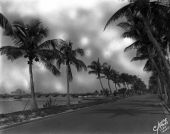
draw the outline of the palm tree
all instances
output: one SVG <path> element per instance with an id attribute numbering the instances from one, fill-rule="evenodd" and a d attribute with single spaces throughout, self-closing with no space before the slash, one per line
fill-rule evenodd
<path id="1" fill-rule="evenodd" d="M 128 91 L 129 88 L 128 86 L 129 78 L 128 74 L 124 73 L 120 74 L 120 76 L 121 82 Z"/>
<path id="2" fill-rule="evenodd" d="M 111 72 L 111 79 L 113 82 L 115 86 L 116 92 L 118 92 L 118 90 L 117 86 L 120 87 L 120 78 L 119 73 L 112 69 Z"/>
<path id="3" fill-rule="evenodd" d="M 78 56 L 84 56 L 84 50 L 80 48 L 73 49 L 72 44 L 73 46 L 72 42 L 68 41 L 70 42 L 64 41 L 59 42 L 61 43 L 55 44 L 57 49 L 61 52 L 61 57 L 57 59 L 57 65 L 60 69 L 61 65 L 61 64 L 66 65 L 67 82 L 67 103 L 69 107 L 70 105 L 70 95 L 69 82 L 73 80 L 72 70 L 71 69 L 71 65 L 74 65 L 76 67 L 77 71 L 87 70 L 85 69 L 87 69 L 85 64 L 82 60 L 78 59 Z"/>
<path id="4" fill-rule="evenodd" d="M 125 51 L 132 49 L 137 49 L 136 53 L 136 57 L 133 58 L 132 61 L 141 60 L 147 60 L 146 64 L 144 68 L 145 71 L 151 71 L 156 70 L 159 75 L 159 76 L 161 80 L 165 85 L 166 81 L 168 80 L 164 78 L 167 77 L 163 74 L 168 72 L 164 72 L 165 69 L 161 69 L 162 67 L 162 63 L 158 66 L 157 64 L 161 62 L 161 60 L 155 50 L 153 47 L 152 43 L 149 40 L 143 30 L 144 29 L 141 29 L 139 25 L 141 23 L 134 23 L 137 22 L 137 18 L 130 22 L 127 22 L 119 23 L 119 26 L 126 29 L 127 31 L 124 33 L 123 34 L 124 37 L 131 37 L 136 39 L 136 41 L 126 48 L 125 47 Z M 168 46 L 165 40 L 162 40 L 162 44 L 165 44 L 161 46 L 165 56 L 166 54 L 167 56 L 167 52 L 163 50 L 167 50 L 164 48 L 168 47 Z M 167 93 L 165 88 L 164 88 L 166 95 L 165 95 L 167 99 Z M 156 59 L 159 59 L 159 62 L 158 60 L 155 62 Z M 160 33 L 158 33 L 156 34 L 160 35 Z M 150 65 L 150 69 L 148 68 Z M 153 68 L 155 69 L 152 69 Z"/>
<path id="5" fill-rule="evenodd" d="M 118 10 L 108 21 L 105 27 L 105 28 L 112 22 L 123 16 L 125 16 L 127 19 L 128 22 L 130 17 L 130 19 L 133 19 L 134 16 L 136 16 L 142 21 L 141 26 L 145 31 L 149 39 L 153 44 L 155 48 L 158 52 L 160 56 L 164 59 L 165 59 L 161 49 L 160 48 L 161 45 L 160 44 L 155 38 L 153 35 L 151 28 L 152 24 L 156 22 L 160 22 L 161 19 L 165 20 L 163 14 L 167 14 L 168 10 L 168 8 L 167 7 L 160 4 L 159 3 L 159 2 L 152 1 L 152 2 L 148 0 L 131 0 L 129 4 Z"/>
<path id="6" fill-rule="evenodd" d="M 132 96 L 135 92 L 135 89 L 133 89 L 133 84 L 134 86 L 137 81 L 138 81 L 138 77 L 135 75 L 131 75 L 130 78 L 131 76 L 130 80 L 131 86 L 131 90 Z"/>
<path id="7" fill-rule="evenodd" d="M 132 37 L 138 40 L 135 43 L 128 47 L 129 48 L 135 48 L 139 49 L 142 45 L 144 48 L 143 44 L 147 44 L 144 46 L 150 49 L 154 49 L 161 60 L 163 65 L 166 79 L 169 79 L 169 66 L 168 62 L 165 57 L 168 53 L 165 53 L 165 49 L 168 49 L 169 33 L 169 23 L 168 25 L 169 20 L 167 19 L 169 15 L 167 11 L 169 9 L 165 6 L 161 5 L 157 2 L 136 1 L 131 3 L 124 7 L 114 14 L 110 20 L 108 22 L 106 26 L 110 24 L 112 20 L 113 21 L 117 19 L 122 16 L 126 16 L 127 20 L 128 21 L 117 24 L 127 30 L 123 35 L 125 37 Z M 167 81 L 168 87 L 170 87 L 170 85 L 169 81 Z M 169 99 L 170 97 L 170 93 L 168 93 L 169 95 Z M 143 7 L 141 5 L 142 3 Z M 162 24 L 161 26 L 159 25 Z M 170 99 L 169 102 L 170 104 Z"/>
<path id="8" fill-rule="evenodd" d="M 2 55 L 6 55 L 8 59 L 12 61 L 17 59 L 21 57 L 23 57 L 27 59 L 29 67 L 30 83 L 31 92 L 32 98 L 32 109 L 34 110 L 38 109 L 38 108 L 35 95 L 34 82 L 33 77 L 32 66 L 35 60 L 37 62 L 42 62 L 46 67 L 48 69 L 55 75 L 57 75 L 60 73 L 56 67 L 52 64 L 52 60 L 50 60 L 54 57 L 54 53 L 56 55 L 53 51 L 45 48 L 44 45 L 49 43 L 50 41 L 41 42 L 43 41 L 45 37 L 47 37 L 48 32 L 47 28 L 44 28 L 42 24 L 39 20 L 34 20 L 29 24 L 24 24 L 23 22 L 19 21 L 18 22 L 14 22 L 13 27 L 13 32 L 15 32 L 11 35 L 9 36 L 11 37 L 14 44 L 14 46 L 4 46 L 0 48 L 0 51 Z"/>
<path id="9" fill-rule="evenodd" d="M 156 78 L 155 82 L 156 80 L 156 84 L 158 88 L 157 88 L 158 90 L 159 95 L 160 93 L 161 98 L 163 98 L 163 94 L 162 93 L 163 89 L 163 85 L 161 84 L 164 84 L 164 78 L 163 74 L 160 69 L 161 63 L 160 65 L 159 57 L 155 55 L 154 56 L 151 50 L 149 52 L 149 48 L 143 47 L 142 47 L 138 49 L 136 55 L 138 56 L 134 57 L 133 57 L 132 61 L 142 60 L 146 60 L 146 63 L 144 67 L 144 71 L 148 71 L 147 72 L 151 71 L 154 75 L 155 79 Z M 166 94 L 166 91 L 165 92 Z"/>
<path id="10" fill-rule="evenodd" d="M 162 99 L 164 98 L 166 103 L 167 103 L 167 99 L 168 99 L 166 88 L 165 88 L 167 81 L 165 78 L 164 73 L 162 72 L 163 70 L 161 68 L 162 64 L 161 66 L 161 62 L 158 56 L 152 57 L 149 53 L 149 57 L 148 60 L 147 60 L 145 65 L 144 68 L 145 71 L 151 71 L 154 76 L 155 78 L 156 76 L 156 79 L 158 87 L 159 92 Z M 163 90 L 165 94 L 165 99 L 163 96 L 163 92 L 162 94 Z M 136 58 L 139 59 L 139 58 L 140 57 Z M 143 57 L 144 59 L 144 56 Z"/>
<path id="11" fill-rule="evenodd" d="M 105 76 L 108 81 L 108 86 L 110 90 L 110 94 L 112 94 L 112 90 L 110 85 L 110 81 L 112 77 L 111 73 L 112 75 L 112 70 L 111 66 L 106 63 L 104 63 L 103 66 L 103 71 L 102 72 Z"/>
<path id="12" fill-rule="evenodd" d="M 131 2 L 127 5 L 117 11 L 108 21 L 105 27 L 106 28 L 111 22 L 116 20 L 121 17 L 124 16 L 127 18 L 127 22 L 131 17 L 132 20 L 134 16 L 136 16 L 142 21 L 141 26 L 144 30 L 149 40 L 152 44 L 154 48 L 157 52 L 162 61 L 163 65 L 164 66 L 167 73 L 166 74 L 167 78 L 170 79 L 170 69 L 168 61 L 166 59 L 162 49 L 161 50 L 161 45 L 160 40 L 157 39 L 157 37 L 155 37 L 155 33 L 153 33 L 154 29 L 158 29 L 158 28 L 160 29 L 156 31 L 158 31 L 161 33 L 160 35 L 164 35 L 167 39 L 169 35 L 169 32 L 166 30 L 169 30 L 170 24 L 169 26 L 169 21 L 167 18 L 169 11 L 168 13 L 169 8 L 163 5 L 162 5 L 158 2 L 146 0 L 131 0 Z M 168 84 L 170 88 L 170 83 L 168 83 Z M 170 105 L 170 100 L 169 103 Z M 163 25 L 160 25 L 161 24 Z M 163 34 L 162 33 L 163 31 Z"/>
<path id="13" fill-rule="evenodd" d="M 104 91 L 104 89 L 101 79 L 101 74 L 103 70 L 103 67 L 101 63 L 100 62 L 99 57 L 97 61 L 93 61 L 90 63 L 92 64 L 87 67 L 90 69 L 89 74 L 93 74 L 97 75 L 97 77 L 99 80 L 102 90 Z"/>
<path id="14" fill-rule="evenodd" d="M 136 77 L 137 78 L 133 84 L 132 87 L 136 92 L 136 93 L 140 94 L 144 92 L 145 90 L 146 92 L 146 85 L 145 84 L 140 78 Z"/>

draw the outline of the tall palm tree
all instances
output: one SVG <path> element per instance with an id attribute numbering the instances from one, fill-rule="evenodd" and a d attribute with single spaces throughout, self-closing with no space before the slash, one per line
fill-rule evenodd
<path id="1" fill-rule="evenodd" d="M 112 90 L 110 84 L 110 80 L 112 79 L 112 75 L 110 74 L 112 74 L 112 70 L 111 66 L 106 63 L 104 63 L 103 66 L 103 71 L 102 72 L 105 76 L 108 81 L 108 85 L 110 92 L 110 94 L 112 94 Z"/>
<path id="2" fill-rule="evenodd" d="M 155 69 L 159 75 L 159 76 L 161 80 L 165 85 L 166 81 L 168 83 L 167 79 L 164 79 L 167 77 L 164 74 L 168 73 L 164 71 L 166 69 L 161 69 L 162 67 L 162 63 L 158 65 L 156 64 L 162 62 L 157 60 L 155 63 L 156 58 L 157 59 L 160 59 L 157 52 L 154 48 L 152 44 L 147 37 L 144 31 L 139 27 L 140 23 L 134 23 L 137 22 L 137 17 L 136 19 L 132 19 L 134 20 L 130 22 L 124 22 L 117 24 L 121 27 L 127 30 L 125 31 L 127 32 L 123 33 L 124 38 L 125 37 L 130 37 L 136 39 L 136 41 L 126 48 L 125 47 L 125 51 L 132 49 L 136 49 L 136 57 L 133 58 L 132 61 L 141 60 L 147 60 L 146 64 L 144 68 L 145 71 L 153 71 L 153 67 L 155 72 Z M 164 55 L 168 55 L 166 51 L 166 47 L 168 47 L 166 40 L 162 39 L 164 40 L 161 40 L 162 44 L 161 48 L 163 51 Z M 166 94 L 166 101 L 167 99 L 167 93 L 165 87 L 164 90 Z M 161 34 L 157 32 L 154 33 L 160 36 Z M 150 69 L 148 69 L 148 65 L 150 66 Z"/>
<path id="3" fill-rule="evenodd" d="M 157 38 L 156 39 L 154 32 L 153 34 L 153 29 L 159 28 L 163 30 L 157 30 L 161 32 L 163 31 L 164 32 L 164 36 L 168 38 L 169 32 L 168 33 L 166 29 L 170 30 L 169 29 L 170 26 L 168 24 L 169 20 L 165 18 L 167 18 L 169 11 L 168 13 L 169 8 L 159 3 L 159 2 L 147 0 L 131 0 L 131 2 L 127 5 L 117 11 L 108 21 L 105 27 L 105 28 L 112 22 L 123 16 L 127 18 L 127 22 L 131 17 L 133 19 L 134 16 L 137 16 L 141 21 L 141 28 L 142 26 L 148 38 L 157 52 L 160 57 L 162 61 L 164 66 L 167 73 L 167 78 L 170 79 L 170 67 L 168 61 L 167 61 L 163 52 L 161 48 L 161 44 Z M 170 82 L 169 85 L 170 87 Z M 160 25 L 161 24 L 163 25 Z M 169 103 L 170 105 L 170 102 Z"/>
<path id="4" fill-rule="evenodd" d="M 97 61 L 92 61 L 90 65 L 87 67 L 91 70 L 89 70 L 89 74 L 93 74 L 97 75 L 97 77 L 99 80 L 102 90 L 104 91 L 104 88 L 101 80 L 101 76 L 103 69 L 103 67 L 101 63 L 100 62 L 99 57 Z"/>
<path id="5" fill-rule="evenodd" d="M 154 44 L 157 42 L 154 42 L 151 36 L 155 39 L 151 32 L 153 30 L 151 29 L 153 26 L 157 26 L 159 24 L 154 24 L 159 22 L 160 25 L 161 18 L 163 20 L 164 20 L 167 13 L 169 9 L 165 6 L 161 5 L 159 2 L 147 0 L 131 0 L 129 4 L 118 10 L 108 21 L 105 27 L 105 28 L 112 22 L 123 16 L 124 16 L 128 19 L 126 20 L 129 21 L 129 19 L 134 19 L 134 16 L 139 18 L 142 21 L 141 26 L 145 31 L 149 39 L 154 45 L 157 48 L 155 49 L 159 49 L 160 51 L 156 50 L 159 52 L 157 53 L 161 52 L 161 51 L 160 46 L 162 45 Z M 164 23 L 166 22 L 161 22 Z M 164 26 L 163 24 L 162 26 Z"/>
<path id="6" fill-rule="evenodd" d="M 120 87 L 120 77 L 118 72 L 116 72 L 113 68 L 111 71 L 111 79 L 113 82 L 115 86 L 116 92 L 118 92 L 118 90 L 117 86 Z"/>
<path id="7" fill-rule="evenodd" d="M 117 19 L 122 16 L 126 16 L 127 20 L 128 21 L 117 24 L 127 30 L 126 31 L 123 35 L 125 37 L 132 37 L 138 40 L 130 46 L 127 48 L 135 48 L 139 49 L 141 46 L 146 47 L 150 49 L 155 49 L 154 52 L 155 50 L 157 54 L 161 59 L 163 67 L 164 65 L 165 75 L 166 79 L 169 79 L 169 66 L 168 62 L 165 57 L 167 55 L 165 51 L 168 47 L 169 42 L 168 38 L 169 32 L 168 33 L 169 27 L 168 22 L 170 21 L 167 19 L 169 15 L 167 11 L 168 11 L 168 8 L 162 5 L 161 5 L 157 2 L 142 1 L 136 0 L 119 10 L 111 17 L 106 26 L 106 27 L 113 21 Z M 169 81 L 167 81 L 168 87 L 170 87 L 170 85 Z M 168 91 L 169 97 L 170 98 L 170 91 Z M 170 105 L 170 100 L 168 101 Z M 162 24 L 161 26 L 159 25 Z"/>
<path id="8" fill-rule="evenodd" d="M 51 60 L 56 54 L 51 50 L 44 48 L 44 44 L 47 44 L 51 41 L 48 41 L 42 42 L 47 35 L 48 35 L 48 31 L 47 28 L 45 28 L 39 20 L 34 20 L 29 24 L 24 24 L 23 22 L 19 21 L 14 22 L 13 25 L 13 32 L 15 32 L 11 35 L 9 36 L 11 37 L 14 44 L 14 46 L 4 46 L 0 48 L 0 51 L 2 55 L 6 55 L 8 59 L 12 61 L 17 59 L 21 57 L 23 57 L 27 59 L 29 67 L 30 83 L 31 92 L 32 98 L 32 109 L 34 110 L 38 109 L 38 108 L 35 95 L 34 82 L 33 77 L 32 66 L 35 60 L 37 62 L 42 62 L 48 70 L 49 69 L 54 75 L 58 75 L 60 73 L 58 69 L 52 64 L 52 60 Z"/>
<path id="9" fill-rule="evenodd" d="M 57 59 L 57 65 L 60 69 L 61 65 L 61 64 L 66 65 L 67 82 L 67 103 L 69 107 L 70 105 L 70 95 L 69 82 L 73 80 L 72 70 L 71 69 L 71 65 L 74 65 L 76 67 L 77 71 L 80 71 L 85 70 L 86 72 L 86 68 L 87 69 L 85 64 L 82 60 L 78 59 L 78 56 L 84 56 L 84 50 L 80 48 L 73 49 L 73 45 L 72 42 L 68 41 L 70 42 L 64 41 L 59 42 L 61 43 L 56 44 L 56 49 L 58 49 L 61 53 L 61 57 Z"/>

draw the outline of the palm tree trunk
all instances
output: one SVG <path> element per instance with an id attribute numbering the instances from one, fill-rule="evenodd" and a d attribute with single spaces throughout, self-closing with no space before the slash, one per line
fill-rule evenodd
<path id="1" fill-rule="evenodd" d="M 37 110 L 38 108 L 35 95 L 34 84 L 33 79 L 32 66 L 32 61 L 30 61 L 29 63 L 29 67 L 30 81 L 31 94 L 32 98 L 32 110 Z"/>
<path id="2" fill-rule="evenodd" d="M 149 39 L 152 43 L 157 51 L 162 61 L 165 68 L 165 72 L 167 72 L 165 74 L 168 80 L 170 80 L 170 72 L 169 65 L 164 55 L 163 54 L 163 53 L 160 47 L 161 46 L 159 42 L 156 40 L 151 32 L 148 21 L 143 17 L 142 17 L 144 24 L 147 35 Z M 168 84 L 168 89 L 169 89 L 167 93 L 168 95 L 168 102 L 167 103 L 169 107 L 170 105 L 170 82 L 166 83 Z"/>
<path id="3" fill-rule="evenodd" d="M 149 39 L 152 43 L 154 46 L 154 47 L 157 51 L 160 57 L 161 58 L 164 65 L 167 73 L 169 74 L 167 76 L 169 80 L 170 78 L 170 74 L 169 65 L 162 51 L 160 46 L 161 46 L 159 42 L 156 40 L 151 32 L 149 25 L 144 17 L 143 16 L 143 20 L 146 32 Z"/>
<path id="4" fill-rule="evenodd" d="M 165 75 L 163 73 L 163 69 L 161 65 L 160 66 L 160 72 L 161 70 L 160 75 L 160 79 L 163 84 L 162 83 L 163 87 L 165 96 L 164 95 L 164 100 L 167 105 L 168 102 L 168 97 L 169 99 L 167 91 L 169 82 L 169 80 L 164 77 Z M 160 59 L 159 62 L 161 62 Z"/>
<path id="5" fill-rule="evenodd" d="M 163 97 L 165 101 L 166 104 L 168 100 L 167 87 L 166 89 L 168 81 L 165 79 L 162 73 L 158 68 L 157 66 L 156 69 L 157 67 L 156 71 L 157 70 L 160 81 L 162 84 L 161 83 L 162 87 L 162 88 L 164 91 L 165 96 Z M 155 65 L 156 66 L 156 62 Z M 153 61 L 154 63 L 154 60 Z"/>
<path id="6" fill-rule="evenodd" d="M 108 78 L 108 86 L 110 90 L 110 94 L 112 94 L 111 87 L 110 86 L 110 82 Z"/>
<path id="7" fill-rule="evenodd" d="M 104 89 L 100 76 L 98 76 L 99 80 L 101 86 L 103 91 L 104 91 Z"/>
<path id="8" fill-rule="evenodd" d="M 69 84 L 69 71 L 68 73 L 69 69 L 68 70 L 69 66 L 68 68 L 69 65 L 67 65 L 66 68 L 66 73 L 67 77 L 66 75 L 67 79 L 67 105 L 70 106 L 70 97 Z"/>
<path id="9" fill-rule="evenodd" d="M 114 83 L 115 85 L 116 92 L 118 92 L 118 89 L 116 83 Z"/>
<path id="10" fill-rule="evenodd" d="M 167 105 L 170 106 L 170 90 L 167 90 L 168 99 L 167 100 Z"/>
<path id="11" fill-rule="evenodd" d="M 160 79 L 162 76 L 161 72 L 154 60 L 149 51 L 148 49 L 149 60 L 150 59 L 152 63 L 152 64 L 154 67 L 154 68 L 156 71 L 158 75 L 157 78 L 158 88 L 161 98 L 163 98 L 162 91 L 162 85 Z"/>
<path id="12" fill-rule="evenodd" d="M 160 83 L 160 79 L 157 75 L 157 80 L 158 86 L 159 94 L 161 98 L 162 99 L 163 99 L 162 88 L 161 81 Z"/>
<path id="13" fill-rule="evenodd" d="M 126 92 L 125 90 L 125 95 L 127 95 L 127 92 L 129 89 L 128 85 L 125 81 Z"/>
<path id="14" fill-rule="evenodd" d="M 167 105 L 168 100 L 168 96 L 166 83 L 164 83 L 163 87 L 165 95 L 164 100 Z"/>
<path id="15" fill-rule="evenodd" d="M 125 82 L 125 84 L 128 91 L 129 89 L 128 84 Z"/>
<path id="16" fill-rule="evenodd" d="M 166 105 L 168 101 L 168 97 L 167 90 L 165 87 L 168 85 L 165 83 L 169 83 L 168 82 L 164 77 L 161 71 L 162 69 L 161 65 L 160 68 L 161 66 L 160 70 L 157 65 L 151 55 L 149 49 L 148 51 L 149 59 L 151 60 L 152 64 L 156 70 L 160 79 L 160 80 L 162 84 L 163 90 L 164 88 L 165 97 L 163 97 L 165 101 Z"/>

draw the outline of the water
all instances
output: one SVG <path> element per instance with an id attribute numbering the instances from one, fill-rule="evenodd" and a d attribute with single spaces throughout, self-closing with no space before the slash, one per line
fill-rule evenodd
<path id="1" fill-rule="evenodd" d="M 24 110 L 24 108 L 26 109 L 30 109 L 31 105 L 31 99 L 25 99 L 17 100 L 12 98 L 10 99 L 0 99 L 0 114 L 4 113 L 8 113 Z M 55 104 L 60 105 L 65 105 L 67 101 L 66 98 L 67 97 L 63 97 L 57 96 L 59 97 L 52 98 L 52 100 L 55 100 Z M 41 108 L 42 108 L 44 103 L 45 103 L 48 98 L 44 98 L 46 97 L 38 99 L 37 98 L 38 107 Z M 78 102 L 79 101 L 82 99 L 78 98 L 71 98 L 71 103 L 73 104 L 77 104 Z"/>

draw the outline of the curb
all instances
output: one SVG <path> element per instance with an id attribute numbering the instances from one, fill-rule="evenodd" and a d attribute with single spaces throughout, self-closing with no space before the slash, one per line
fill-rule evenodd
<path id="1" fill-rule="evenodd" d="M 103 103 L 95 105 L 85 107 L 81 108 L 74 109 L 70 109 L 56 114 L 52 114 L 44 117 L 39 117 L 26 121 L 21 122 L 8 125 L 0 127 L 0 133 L 2 130 L 6 130 L 19 126 L 20 125 L 24 125 L 35 121 L 39 121 L 43 120 L 57 116 L 62 115 L 67 113 L 71 113 L 76 112 L 81 110 L 86 109 L 100 105 L 102 105 L 108 103 L 113 103 L 111 102 L 107 102 Z M 115 102 L 118 100 L 113 101 Z"/>

